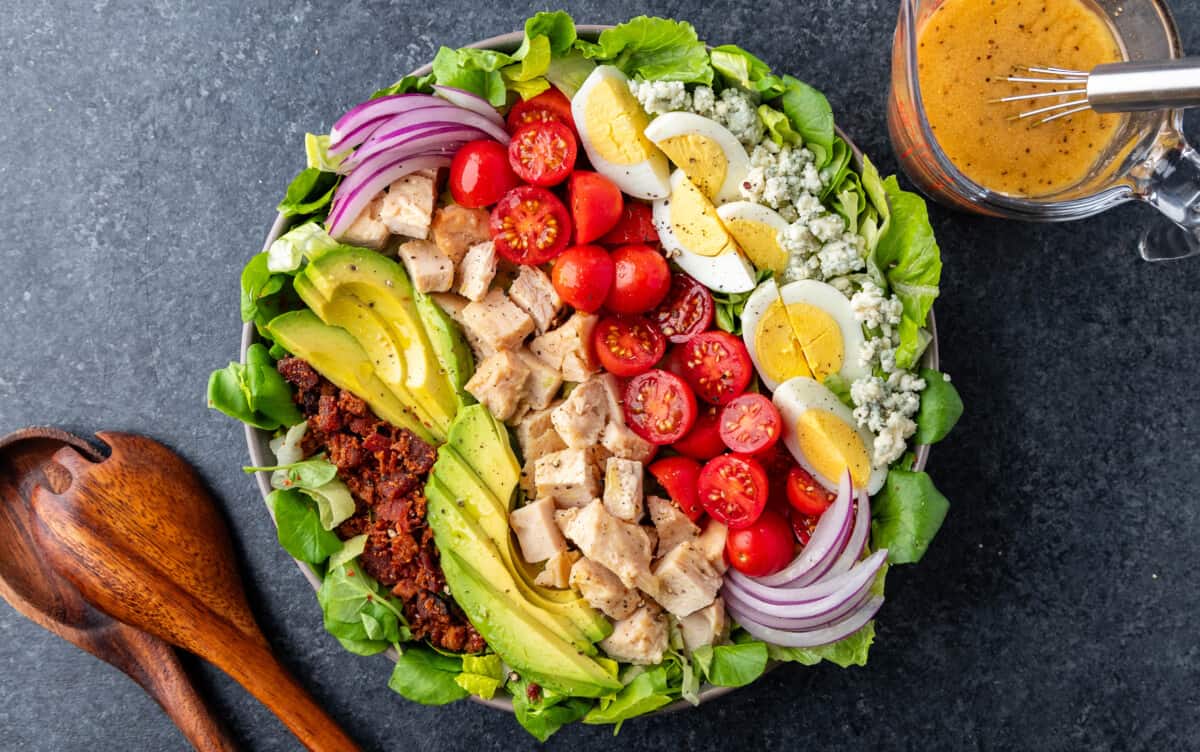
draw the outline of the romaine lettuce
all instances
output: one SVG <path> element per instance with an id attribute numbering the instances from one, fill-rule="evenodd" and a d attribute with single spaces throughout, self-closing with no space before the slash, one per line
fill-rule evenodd
<path id="1" fill-rule="evenodd" d="M 705 44 L 698 39 L 694 26 L 686 22 L 654 17 L 640 16 L 601 33 L 596 44 L 577 40 L 576 46 L 588 57 L 599 63 L 612 64 L 631 77 L 705 84 L 712 84 L 713 71 Z"/>

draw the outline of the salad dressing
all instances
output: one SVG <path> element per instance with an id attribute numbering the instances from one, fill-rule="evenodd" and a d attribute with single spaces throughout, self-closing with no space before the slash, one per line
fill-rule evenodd
<path id="1" fill-rule="evenodd" d="M 1107 21 L 1091 0 L 946 0 L 924 20 L 918 33 L 919 82 L 926 115 L 939 145 L 959 170 L 976 183 L 998 192 L 1024 196 L 1052 195 L 1083 180 L 1111 144 L 1123 117 L 1119 114 L 1101 115 L 1089 110 L 1040 125 L 1010 118 L 1032 108 L 1028 102 L 993 103 L 1001 96 L 1034 92 L 1034 85 L 1005 83 L 1004 79 L 1019 65 L 1047 65 L 1086 71 L 1100 64 L 1124 60 L 1121 44 Z"/>

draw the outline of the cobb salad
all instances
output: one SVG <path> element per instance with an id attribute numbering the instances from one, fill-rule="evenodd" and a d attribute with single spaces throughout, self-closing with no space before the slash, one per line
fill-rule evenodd
<path id="1" fill-rule="evenodd" d="M 369 656 L 395 646 L 399 657 L 388 685 L 417 703 L 440 704 L 468 697 L 510 696 L 518 722 L 542 741 L 566 723 L 619 724 L 681 699 L 698 704 L 701 685 L 741 686 L 756 680 L 772 661 L 865 665 L 889 565 L 919 561 L 947 513 L 948 503 L 914 462 L 914 449 L 943 439 L 963 409 L 948 376 L 922 365 L 942 264 L 922 200 L 879 173 L 838 135 L 826 97 L 735 45 L 707 48 L 687 22 L 642 16 L 585 39 L 562 11 L 533 15 L 516 51 L 441 48 L 428 76 L 406 76 L 338 118 L 328 134 L 306 136 L 307 167 L 291 182 L 279 207 L 292 226 L 242 271 L 241 314 L 259 335 L 243 359 L 209 377 L 208 405 L 272 435 L 273 465 L 245 469 L 269 474 L 280 545 L 318 574 L 325 627 L 351 652 Z"/>

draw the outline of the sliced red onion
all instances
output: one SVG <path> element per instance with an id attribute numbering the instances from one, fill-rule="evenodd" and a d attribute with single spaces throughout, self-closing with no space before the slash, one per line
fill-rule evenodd
<path id="1" fill-rule="evenodd" d="M 349 174 L 375 159 L 401 156 L 405 152 L 417 152 L 427 148 L 449 144 L 461 145 L 471 140 L 488 137 L 483 132 L 475 128 L 437 124 L 412 127 L 405 137 L 398 137 L 392 142 L 380 142 L 375 146 L 363 145 L 339 165 L 339 173 Z"/>
<path id="2" fill-rule="evenodd" d="M 453 125 L 477 128 L 505 145 L 510 141 L 509 136 L 503 128 L 496 125 L 483 116 L 448 103 L 435 99 L 433 104 L 427 104 L 392 116 L 363 143 L 362 148 L 373 148 L 376 144 L 401 136 L 414 125 L 435 123 L 448 126 Z"/>
<path id="3" fill-rule="evenodd" d="M 364 102 L 352 108 L 334 123 L 330 131 L 330 141 L 329 152 L 336 153 L 356 146 L 371 135 L 368 126 L 374 123 L 377 127 L 387 117 L 425 105 L 434 104 L 441 104 L 441 100 L 430 95 L 417 93 L 409 93 L 386 96 Z"/>
<path id="4" fill-rule="evenodd" d="M 488 101 L 472 92 L 459 88 L 435 84 L 433 88 L 437 95 L 457 106 L 470 110 L 490 119 L 500 127 L 504 127 L 504 120 L 495 107 L 491 105 Z"/>
<path id="5" fill-rule="evenodd" d="M 869 494 L 863 489 L 859 489 L 856 513 L 855 525 L 848 542 L 840 557 L 836 560 L 824 576 L 826 578 L 832 578 L 850 570 L 866 550 L 871 524 L 871 511 Z"/>
<path id="6" fill-rule="evenodd" d="M 375 196 L 394 181 L 419 170 L 439 168 L 449 166 L 452 157 L 444 155 L 410 156 L 396 161 L 373 172 L 362 170 L 356 172 L 342 181 L 335 195 L 336 206 L 332 207 L 326 223 L 327 230 L 332 237 L 338 238 L 349 228 Z"/>
<path id="7" fill-rule="evenodd" d="M 760 584 L 734 570 L 727 572 L 724 589 L 733 589 L 739 595 L 744 594 L 750 598 L 749 605 L 759 602 L 774 604 L 805 604 L 823 599 L 844 588 L 847 583 L 865 579 L 872 581 L 882 567 L 887 557 L 886 549 L 881 549 L 839 576 L 822 578 L 819 582 L 807 586 L 794 588 L 790 587 L 771 588 Z"/>
<path id="8" fill-rule="evenodd" d="M 866 625 L 875 615 L 884 601 L 883 596 L 873 596 L 865 601 L 855 610 L 838 621 L 813 630 L 799 631 L 782 630 L 764 625 L 754 620 L 753 616 L 738 609 L 732 604 L 728 608 L 730 615 L 749 633 L 756 638 L 777 646 L 811 648 L 839 641 L 853 634 Z"/>
<path id="9" fill-rule="evenodd" d="M 731 592 L 722 592 L 728 605 L 766 627 L 796 632 L 807 631 L 822 627 L 839 620 L 858 608 L 870 595 L 870 581 L 857 590 L 838 594 L 810 604 L 803 604 L 799 606 L 773 606 L 768 609 L 761 609 L 743 601 L 742 597 Z M 785 616 L 784 613 L 793 613 L 793 609 L 798 613 L 805 613 L 805 616 Z"/>
<path id="10" fill-rule="evenodd" d="M 808 543 L 797 557 L 786 567 L 777 573 L 755 579 L 761 584 L 775 587 L 790 584 L 814 572 L 823 573 L 841 554 L 851 532 L 853 517 L 853 491 L 848 470 L 841 482 L 837 498 L 831 507 L 823 513 Z"/>

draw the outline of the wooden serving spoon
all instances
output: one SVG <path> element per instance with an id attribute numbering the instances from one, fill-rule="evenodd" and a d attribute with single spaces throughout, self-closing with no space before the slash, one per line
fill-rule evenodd
<path id="1" fill-rule="evenodd" d="M 198 751 L 232 752 L 237 748 L 199 697 L 173 649 L 162 640 L 113 619 L 90 606 L 77 589 L 50 566 L 35 543 L 36 524 L 29 503 L 34 488 L 39 485 L 61 492 L 65 478 L 53 471 L 42 472 L 49 458 L 66 445 L 97 461 L 103 458 L 88 444 L 76 436 L 51 428 L 29 428 L 0 438 L 0 596 L 28 619 L 125 672 L 154 698 Z"/>
<path id="2" fill-rule="evenodd" d="M 270 709 L 310 749 L 323 752 L 358 750 L 357 746 L 277 661 L 252 616 L 235 565 L 229 534 L 215 506 L 190 465 L 165 446 L 143 436 L 105 431 L 96 435 L 112 448 L 109 459 L 95 463 L 69 446 L 56 451 L 51 461 L 69 482 L 55 490 L 39 486 L 33 492 L 33 509 L 38 521 L 36 535 L 48 562 L 92 603 L 114 617 L 197 654 L 221 668 Z"/>

